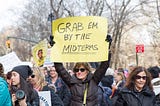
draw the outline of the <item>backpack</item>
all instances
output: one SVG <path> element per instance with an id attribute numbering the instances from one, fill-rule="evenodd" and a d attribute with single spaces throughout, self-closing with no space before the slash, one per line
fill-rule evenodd
<path id="1" fill-rule="evenodd" d="M 112 103 L 110 98 L 108 97 L 112 94 L 112 90 L 108 87 L 104 87 L 101 85 L 99 85 L 98 90 L 99 93 L 98 94 L 99 98 L 98 96 L 99 101 L 98 99 L 99 103 L 99 106 L 112 106 Z"/>

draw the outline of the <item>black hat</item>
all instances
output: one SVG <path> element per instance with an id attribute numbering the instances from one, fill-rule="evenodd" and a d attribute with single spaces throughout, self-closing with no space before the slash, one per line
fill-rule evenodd
<path id="1" fill-rule="evenodd" d="M 159 72 L 160 68 L 157 66 L 151 66 L 153 67 L 149 67 L 148 70 L 150 73 L 153 79 L 154 78 L 158 78 L 159 76 Z"/>
<path id="2" fill-rule="evenodd" d="M 106 87 L 110 87 L 110 89 L 113 83 L 113 76 L 111 75 L 107 75 L 103 77 L 101 81 L 102 85 L 102 86 Z"/>
<path id="3" fill-rule="evenodd" d="M 14 71 L 20 74 L 20 76 L 26 80 L 32 73 L 33 72 L 29 66 L 27 65 L 20 65 L 15 67 L 11 70 Z"/>

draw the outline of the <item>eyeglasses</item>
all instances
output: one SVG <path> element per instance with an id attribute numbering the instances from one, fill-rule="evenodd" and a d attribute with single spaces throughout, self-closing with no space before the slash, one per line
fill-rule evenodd
<path id="1" fill-rule="evenodd" d="M 33 74 L 32 73 L 31 78 L 35 78 L 35 75 Z"/>
<path id="2" fill-rule="evenodd" d="M 87 69 L 83 68 L 77 69 L 79 68 L 75 69 L 74 68 L 74 72 L 79 72 L 79 71 L 83 72 Z"/>
<path id="3" fill-rule="evenodd" d="M 140 76 L 138 75 L 134 78 L 138 79 L 142 79 L 141 78 L 144 80 L 148 79 L 147 78 L 147 76 Z"/>

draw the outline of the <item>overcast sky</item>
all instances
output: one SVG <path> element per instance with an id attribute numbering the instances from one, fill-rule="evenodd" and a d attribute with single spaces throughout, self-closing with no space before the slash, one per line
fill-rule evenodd
<path id="1" fill-rule="evenodd" d="M 2 28 L 10 25 L 16 20 L 17 20 L 18 16 L 18 14 L 16 14 L 12 11 L 17 11 L 21 10 L 22 7 L 23 9 L 24 3 L 25 0 L 0 0 L 0 30 L 2 30 Z"/>

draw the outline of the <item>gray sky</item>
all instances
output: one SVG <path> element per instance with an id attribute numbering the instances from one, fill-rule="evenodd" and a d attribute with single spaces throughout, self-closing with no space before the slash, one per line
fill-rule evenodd
<path id="1" fill-rule="evenodd" d="M 25 0 L 0 0 L 0 29 L 1 31 L 3 27 L 8 27 L 6 26 L 12 25 L 12 24 L 16 19 L 17 21 L 18 15 L 19 14 L 16 14 L 12 11 L 17 10 L 21 10 L 22 7 L 23 9 L 24 3 Z"/>

